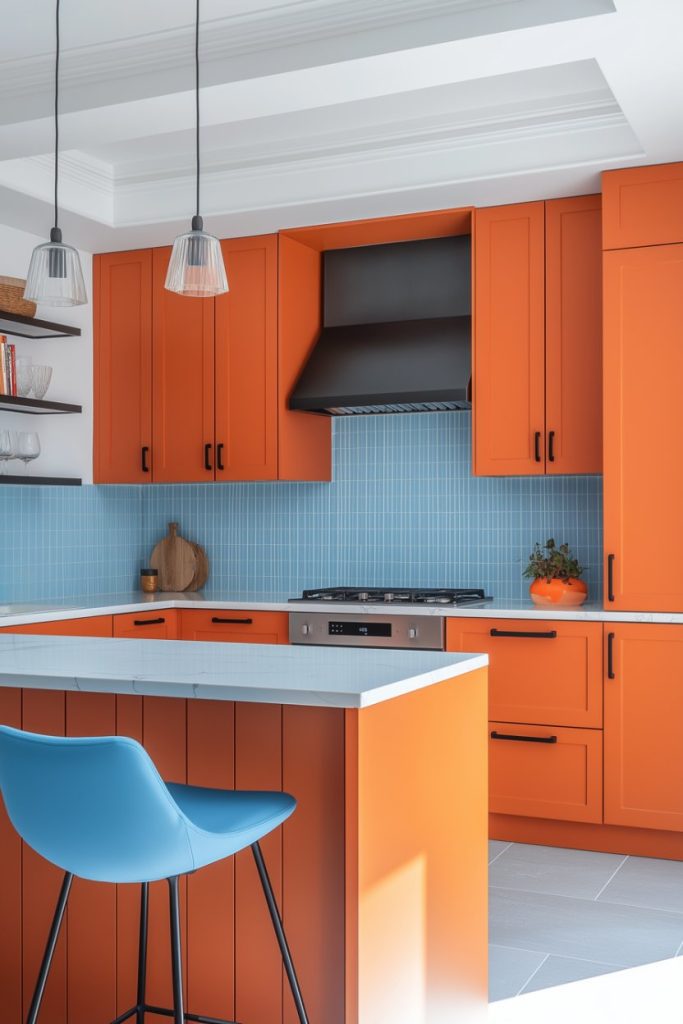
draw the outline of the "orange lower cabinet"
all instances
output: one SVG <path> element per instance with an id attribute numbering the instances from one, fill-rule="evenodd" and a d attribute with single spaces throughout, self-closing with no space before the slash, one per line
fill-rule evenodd
<path id="1" fill-rule="evenodd" d="M 452 651 L 481 652 L 489 654 L 489 717 L 500 721 L 543 724 L 549 722 L 565 726 L 596 728 L 602 726 L 602 623 L 562 622 L 552 620 L 451 618 L 447 620 L 447 650 Z"/>
<path id="2" fill-rule="evenodd" d="M 222 609 L 218 610 L 180 610 L 179 638 L 183 640 L 264 644 L 273 644 L 288 643 L 289 620 L 287 612 L 264 612 L 258 611 Z"/>
<path id="3" fill-rule="evenodd" d="M 12 825 L 0 799 L 0 871 L 4 882 L 0 886 L 0 920 L 2 924 L 0 931 L 0 992 L 2 996 L 2 1024 L 22 1024 L 22 843 Z M 0 687 L 0 724 L 21 728 L 21 691 L 17 689 Z"/>
<path id="4" fill-rule="evenodd" d="M 152 639 L 178 639 L 178 610 L 172 609 L 170 610 L 156 611 L 117 615 L 113 616 L 113 636 L 119 638 Z"/>
<path id="5" fill-rule="evenodd" d="M 489 722 L 489 806 L 492 813 L 596 823 L 602 822 L 602 731 L 595 730 Z"/>
<path id="6" fill-rule="evenodd" d="M 0 632 L 24 634 L 64 636 L 77 636 L 112 637 L 112 616 L 92 616 L 82 618 L 33 623 L 0 628 Z"/>
<path id="7" fill-rule="evenodd" d="M 683 625 L 605 624 L 606 650 L 605 707 L 605 823 L 665 830 L 683 831 L 683 638 Z"/>

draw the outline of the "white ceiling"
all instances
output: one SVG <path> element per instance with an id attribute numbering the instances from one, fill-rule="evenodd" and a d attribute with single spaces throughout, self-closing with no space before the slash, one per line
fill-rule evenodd
<path id="1" fill-rule="evenodd" d="M 602 168 L 683 159 L 683 0 L 202 0 L 202 207 L 207 228 L 224 237 L 317 222 L 462 205 L 484 205 L 597 191 Z M 115 4 L 62 0 L 61 224 L 70 241 L 94 252 L 168 242 L 193 213 L 193 0 L 120 0 Z M 0 222 L 46 235 L 52 222 L 52 99 L 54 0 L 0 1 Z"/>

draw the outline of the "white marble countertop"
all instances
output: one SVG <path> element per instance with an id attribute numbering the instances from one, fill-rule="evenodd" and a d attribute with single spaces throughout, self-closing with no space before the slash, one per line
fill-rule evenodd
<path id="1" fill-rule="evenodd" d="M 683 613 L 626 611 L 605 610 L 598 602 L 589 602 L 578 608 L 538 607 L 529 600 L 511 601 L 494 600 L 460 607 L 384 604 L 354 604 L 290 601 L 288 594 L 256 592 L 235 594 L 228 592 L 192 593 L 146 595 L 138 591 L 115 595 L 67 599 L 60 601 L 0 604 L 0 627 L 90 616 L 131 613 L 154 609 L 190 608 L 280 611 L 318 611 L 346 613 L 410 615 L 422 614 L 446 617 L 465 617 L 574 620 L 583 621 L 661 623 L 683 624 Z"/>
<path id="2" fill-rule="evenodd" d="M 0 686 L 162 696 L 348 708 L 363 708 L 487 666 L 487 655 L 472 654 L 327 647 L 313 647 L 122 639 L 9 635 L 0 636 Z"/>

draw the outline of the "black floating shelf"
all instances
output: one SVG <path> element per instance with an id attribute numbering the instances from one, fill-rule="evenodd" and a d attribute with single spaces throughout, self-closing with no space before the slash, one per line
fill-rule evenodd
<path id="1" fill-rule="evenodd" d="M 43 339 L 81 336 L 81 329 L 70 325 L 65 325 L 28 317 L 0 310 L 0 332 L 12 336 L 33 339 Z"/>
<path id="2" fill-rule="evenodd" d="M 82 413 L 82 406 L 73 404 L 49 401 L 17 396 L 0 395 L 0 411 L 5 411 L 37 415 Z"/>
<path id="3" fill-rule="evenodd" d="M 81 478 L 62 477 L 46 477 L 34 476 L 27 472 L 27 475 L 0 475 L 0 485 L 6 484 L 21 485 L 46 485 L 69 486 L 81 486 L 82 482 Z"/>

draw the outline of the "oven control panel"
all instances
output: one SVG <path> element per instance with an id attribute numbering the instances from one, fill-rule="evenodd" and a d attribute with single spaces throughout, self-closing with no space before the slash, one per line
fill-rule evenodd
<path id="1" fill-rule="evenodd" d="M 292 644 L 381 647 L 405 649 L 444 650 L 445 620 L 441 616 L 429 615 L 373 615 L 361 616 L 350 614 L 334 614 L 310 612 L 291 612 L 289 616 L 289 639 Z"/>

